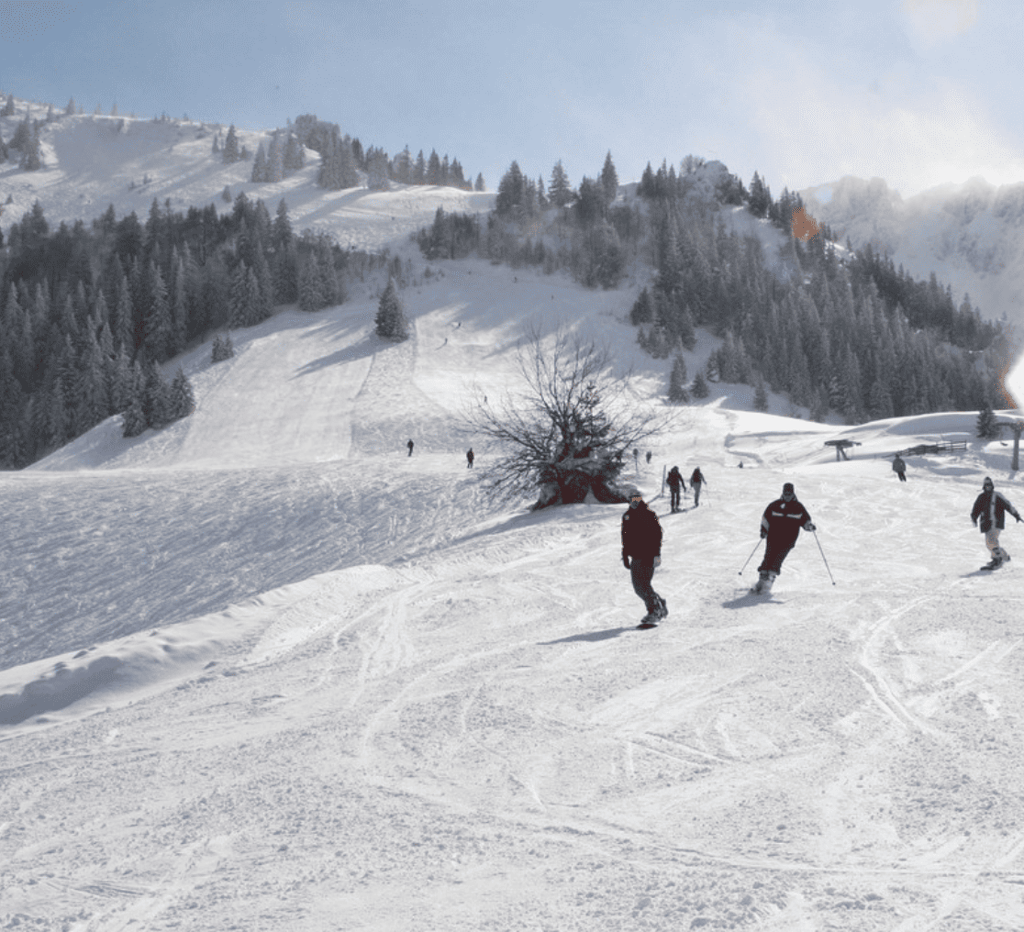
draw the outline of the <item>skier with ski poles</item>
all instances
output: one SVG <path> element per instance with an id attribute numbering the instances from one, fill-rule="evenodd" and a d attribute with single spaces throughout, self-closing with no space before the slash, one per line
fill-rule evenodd
<path id="1" fill-rule="evenodd" d="M 983 482 L 983 491 L 976 499 L 971 512 L 971 518 L 976 527 L 980 524 L 980 531 L 985 534 L 985 542 L 993 559 L 980 569 L 985 570 L 993 570 L 1010 560 L 1010 556 L 999 544 L 999 536 L 1005 525 L 1005 515 L 1007 511 L 1013 515 L 1017 522 L 1022 522 L 1021 516 L 1003 494 L 995 491 L 993 480 L 987 476 Z"/>
<path id="2" fill-rule="evenodd" d="M 760 536 L 766 541 L 764 557 L 758 569 L 760 578 L 751 590 L 755 593 L 769 594 L 773 584 L 781 570 L 782 564 L 795 544 L 801 529 L 813 532 L 815 527 L 805 506 L 797 500 L 793 484 L 788 482 L 783 485 L 782 497 L 768 505 L 761 518 Z"/>
<path id="3" fill-rule="evenodd" d="M 675 513 L 680 510 L 680 491 L 686 491 L 686 485 L 678 466 L 673 466 L 667 476 L 667 482 L 670 488 L 670 502 L 671 512 Z"/>
<path id="4" fill-rule="evenodd" d="M 647 614 L 640 622 L 640 627 L 652 627 L 668 614 L 667 603 L 653 588 L 651 584 L 654 572 L 661 561 L 660 553 L 662 538 L 662 530 L 656 514 L 648 507 L 638 489 L 632 488 L 629 492 L 629 508 L 622 517 L 621 532 L 623 565 L 631 571 L 631 580 L 635 593 L 644 601 Z"/>

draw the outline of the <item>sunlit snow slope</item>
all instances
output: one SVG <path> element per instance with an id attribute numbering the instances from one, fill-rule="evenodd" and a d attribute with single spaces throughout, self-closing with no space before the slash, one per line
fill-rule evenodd
<path id="1" fill-rule="evenodd" d="M 663 563 L 653 579 L 672 614 L 651 632 L 633 628 L 643 611 L 620 559 L 620 506 L 582 505 L 530 514 L 522 503 L 490 504 L 475 481 L 494 463 L 495 451 L 457 429 L 457 415 L 475 392 L 497 398 L 515 386 L 514 346 L 532 324 L 549 335 L 560 322 L 609 342 L 621 368 L 636 365 L 636 406 L 662 410 L 668 363 L 641 357 L 626 318 L 639 281 L 618 292 L 587 292 L 562 279 L 467 261 L 422 267 L 402 296 L 414 327 L 411 341 L 393 347 L 371 335 L 378 282 L 361 283 L 348 303 L 311 316 L 286 309 L 259 327 L 235 332 L 236 358 L 212 366 L 207 344 L 181 358 L 199 402 L 193 417 L 127 442 L 114 418 L 29 470 L 0 476 L 0 927 L 76 930 L 541 930 L 693 929 L 1009 932 L 1024 925 L 1022 527 L 1011 520 L 1002 541 L 1016 559 L 993 575 L 979 571 L 987 552 L 968 515 L 985 475 L 1024 509 L 1008 444 L 974 439 L 974 411 L 842 428 L 792 418 L 783 398 L 766 415 L 752 413 L 750 387 L 718 385 L 707 403 L 685 408 L 633 472 L 664 525 Z M 760 556 L 759 517 L 790 480 L 819 527 L 797 543 L 769 600 L 747 594 Z M 671 464 L 708 477 L 700 505 L 670 515 L 660 478 Z M 898 449 L 963 440 L 964 452 L 907 456 L 908 482 L 898 483 L 886 458 Z M 842 463 L 824 442 L 843 437 L 859 443 Z M 695 373 L 714 342 L 705 334 L 686 364 Z"/>

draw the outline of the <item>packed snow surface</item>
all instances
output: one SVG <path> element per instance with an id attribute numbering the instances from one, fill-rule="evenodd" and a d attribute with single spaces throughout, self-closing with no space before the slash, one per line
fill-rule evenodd
<path id="1" fill-rule="evenodd" d="M 616 292 L 587 292 L 562 279 L 466 261 L 436 265 L 402 292 L 414 336 L 396 347 L 373 337 L 374 285 L 314 316 L 286 309 L 258 327 L 233 333 L 237 356 L 213 366 L 208 344 L 179 358 L 196 389 L 197 412 L 165 430 L 125 441 L 114 418 L 32 468 L 0 480 L 0 927 L 97 932 L 164 929 L 434 932 L 706 929 L 1006 932 L 1024 927 L 1024 653 L 1022 528 L 1011 519 L 1001 541 L 1016 559 L 995 573 L 980 572 L 988 552 L 967 514 L 987 474 L 1020 510 L 1024 505 L 1007 441 L 976 441 L 973 411 L 844 427 L 803 421 L 778 397 L 767 415 L 752 412 L 750 387 L 717 385 L 707 402 L 679 408 L 673 427 L 628 467 L 664 525 L 663 562 L 653 580 L 672 612 L 655 630 L 634 629 L 643 611 L 620 560 L 620 505 L 585 504 L 530 513 L 522 502 L 491 503 L 479 486 L 497 452 L 458 428 L 458 415 L 473 398 L 516 389 L 515 346 L 532 324 L 549 338 L 560 323 L 609 342 L 621 367 L 635 366 L 635 405 L 662 412 L 669 363 L 640 356 L 626 318 L 639 282 Z M 793 549 L 769 599 L 748 594 L 760 557 L 759 518 L 790 480 L 818 526 Z M 672 465 L 707 476 L 700 504 L 670 515 L 661 476 Z M 894 451 L 951 440 L 967 442 L 965 452 L 908 456 L 906 484 L 890 470 Z M 686 364 L 694 374 L 714 342 L 705 334 Z M 826 440 L 856 441 L 840 462 Z"/>

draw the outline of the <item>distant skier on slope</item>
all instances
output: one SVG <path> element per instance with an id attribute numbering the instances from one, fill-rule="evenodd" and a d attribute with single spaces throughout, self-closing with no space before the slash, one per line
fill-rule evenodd
<path id="1" fill-rule="evenodd" d="M 668 614 L 666 601 L 656 593 L 651 584 L 654 572 L 661 561 L 660 552 L 662 540 L 662 530 L 656 514 L 644 502 L 640 491 L 634 488 L 629 493 L 629 509 L 623 514 L 621 527 L 622 555 L 624 566 L 631 571 L 631 580 L 635 592 L 644 602 L 648 614 L 639 623 L 645 627 L 651 627 Z"/>
<path id="2" fill-rule="evenodd" d="M 892 470 L 897 474 L 900 481 L 902 482 L 906 482 L 906 478 L 905 474 L 906 466 L 905 461 L 901 458 L 899 454 L 896 454 L 893 461 Z"/>
<path id="3" fill-rule="evenodd" d="M 783 487 L 781 498 L 769 504 L 762 515 L 760 533 L 761 537 L 766 540 L 765 555 L 759 568 L 759 579 L 752 591 L 756 593 L 769 593 L 785 559 L 795 544 L 801 528 L 813 532 L 815 527 L 805 507 L 796 498 L 793 484 L 786 482 Z"/>
<path id="4" fill-rule="evenodd" d="M 993 480 L 987 476 L 983 482 L 983 491 L 976 499 L 971 512 L 971 518 L 976 527 L 980 525 L 981 532 L 985 534 L 985 542 L 993 559 L 980 569 L 992 570 L 1011 560 L 1010 556 L 999 544 L 999 536 L 1005 525 L 1005 514 L 1008 510 L 1015 518 L 1017 522 L 1021 522 L 1021 516 L 1003 494 L 995 491 Z"/>
<path id="5" fill-rule="evenodd" d="M 475 456 L 471 447 L 467 452 L 466 456 L 467 460 L 467 468 L 472 468 L 473 466 Z"/>
<path id="6" fill-rule="evenodd" d="M 407 444 L 408 451 L 408 455 L 410 458 L 413 452 L 414 442 L 410 438 Z"/>
<path id="7" fill-rule="evenodd" d="M 673 466 L 667 476 L 667 482 L 670 488 L 670 502 L 671 512 L 675 513 L 680 510 L 680 491 L 686 491 L 685 482 L 679 470 L 679 466 Z"/>
<path id="8" fill-rule="evenodd" d="M 694 501 L 695 507 L 699 505 L 700 492 L 703 484 L 706 484 L 706 480 L 699 467 L 695 468 L 691 476 L 691 487 L 694 493 Z"/>

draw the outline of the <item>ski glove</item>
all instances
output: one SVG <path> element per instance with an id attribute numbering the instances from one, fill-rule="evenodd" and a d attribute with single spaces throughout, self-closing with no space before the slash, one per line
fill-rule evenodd
<path id="1" fill-rule="evenodd" d="M 805 531 L 813 532 L 816 530 L 816 526 L 811 522 L 807 522 L 804 527 Z"/>
<path id="2" fill-rule="evenodd" d="M 760 530 L 760 538 L 762 539 L 766 538 L 767 534 L 767 531 L 762 527 Z"/>
<path id="3" fill-rule="evenodd" d="M 630 561 L 628 556 L 624 554 L 623 557 L 623 563 L 626 569 L 630 569 Z"/>
<path id="4" fill-rule="evenodd" d="M 659 567 L 661 563 L 661 559 L 660 556 L 656 556 L 655 555 L 653 564 L 655 568 Z"/>

